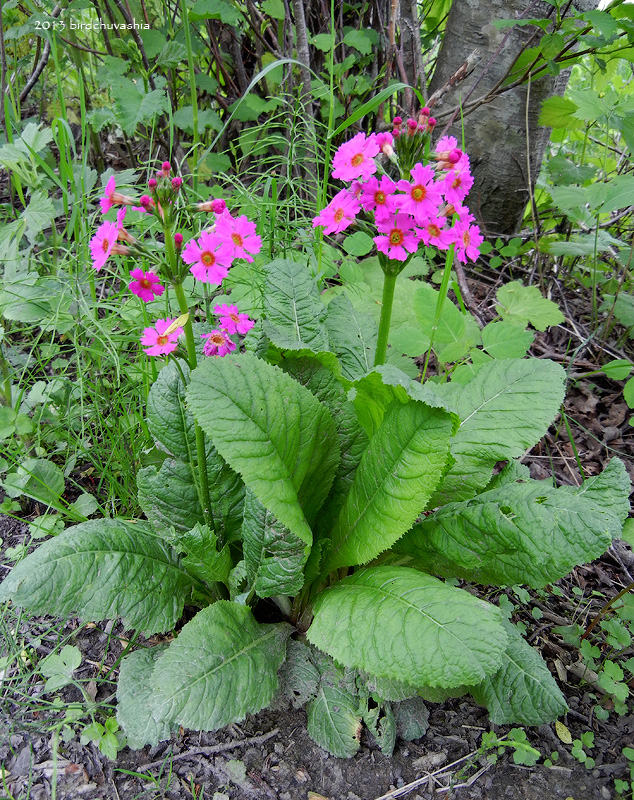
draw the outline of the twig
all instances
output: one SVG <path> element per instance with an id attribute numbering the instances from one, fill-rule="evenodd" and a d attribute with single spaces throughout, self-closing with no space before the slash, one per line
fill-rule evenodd
<path id="1" fill-rule="evenodd" d="M 465 762 L 478 754 L 478 749 L 457 760 L 441 768 L 399 788 L 393 790 L 375 799 L 376 800 L 391 800 L 395 798 L 403 796 L 413 790 L 418 788 L 437 776 L 446 772 L 451 768 Z"/>
<path id="2" fill-rule="evenodd" d="M 186 752 L 171 756 L 172 762 L 185 759 L 197 755 L 212 755 L 249 745 L 253 745 L 260 744 L 276 736 L 279 732 L 279 728 L 275 728 L 267 733 L 262 735 L 211 746 L 202 747 L 190 749 Z M 163 758 L 147 764 L 141 765 L 144 770 L 152 769 L 164 765 L 169 756 L 164 756 Z"/>

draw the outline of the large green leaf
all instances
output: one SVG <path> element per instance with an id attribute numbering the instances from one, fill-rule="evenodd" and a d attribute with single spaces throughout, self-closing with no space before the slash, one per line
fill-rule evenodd
<path id="1" fill-rule="evenodd" d="M 239 356 L 208 360 L 193 371 L 187 396 L 190 407 L 204 431 L 211 438 L 219 453 L 242 478 L 263 505 L 274 513 L 278 520 L 308 545 L 313 541 L 309 526 L 314 520 L 330 489 L 339 460 L 336 430 L 331 416 L 325 407 L 306 389 L 280 370 L 249 354 Z"/>
<path id="2" fill-rule="evenodd" d="M 137 475 L 139 501 L 144 512 L 159 531 L 173 525 L 177 530 L 186 531 L 205 521 L 198 493 L 197 451 L 193 415 L 185 406 L 185 385 L 183 379 L 189 377 L 189 367 L 183 362 L 170 362 L 159 374 L 149 393 L 147 407 L 147 423 L 158 447 L 175 458 L 164 461 L 160 467 L 150 466 L 141 469 Z M 216 533 L 226 542 L 236 539 L 241 526 L 244 497 L 244 487 L 239 477 L 223 460 L 211 443 L 206 441 L 206 457 L 211 511 Z"/>
<path id="3" fill-rule="evenodd" d="M 137 472 L 138 499 L 143 512 L 158 532 L 172 526 L 178 531 L 187 531 L 193 528 L 196 524 L 205 522 L 191 467 L 178 459 L 166 458 L 158 469 L 153 465 L 142 468 Z"/>
<path id="4" fill-rule="evenodd" d="M 150 679 L 156 660 L 165 650 L 165 644 L 156 647 L 137 650 L 124 658 L 121 663 L 117 691 L 117 719 L 126 734 L 126 743 L 132 749 L 138 749 L 147 744 L 154 745 L 170 737 L 172 726 L 165 720 L 161 718 L 156 701 L 157 696 L 150 684 Z"/>
<path id="5" fill-rule="evenodd" d="M 487 707 L 491 722 L 498 725 L 505 724 L 538 725 L 551 722 L 563 714 L 568 708 L 564 698 L 548 668 L 538 652 L 525 641 L 515 626 L 505 620 L 503 624 L 508 635 L 508 645 L 503 657 L 502 667 L 497 672 L 475 687 L 470 687 L 469 691 L 477 702 Z"/>
<path id="6" fill-rule="evenodd" d="M 394 403 L 386 413 L 380 426 L 363 455 L 350 490 L 332 533 L 332 545 L 324 566 L 324 574 L 340 567 L 366 563 L 388 548 L 407 531 L 424 508 L 440 480 L 449 455 L 449 442 L 453 429 L 452 416 L 443 410 L 431 408 L 417 401 L 412 400 L 406 404 Z"/>
<path id="7" fill-rule="evenodd" d="M 456 500 L 464 500 L 471 497 L 490 480 L 494 465 L 499 461 L 518 457 L 535 444 L 545 433 L 557 414 L 564 396 L 564 371 L 561 366 L 549 360 L 527 359 L 493 360 L 481 367 L 473 379 L 464 386 L 449 384 L 435 386 L 434 390 L 452 403 L 461 420 L 460 428 L 452 440 L 451 453 L 455 461 L 431 503 L 432 507 Z"/>
<path id="8" fill-rule="evenodd" d="M 278 687 L 277 672 L 285 656 L 285 641 L 291 631 L 290 626 L 283 624 L 258 624 L 248 607 L 227 601 L 219 601 L 198 612 L 192 621 L 185 625 L 179 635 L 156 663 L 151 679 L 151 685 L 157 696 L 156 702 L 161 718 L 193 729 L 210 731 L 241 720 L 249 713 L 255 713 L 270 703 Z"/>
<path id="9" fill-rule="evenodd" d="M 439 359 L 443 363 L 457 360 L 463 356 L 475 345 L 479 344 L 480 337 L 479 330 L 471 315 L 464 314 L 447 298 L 444 303 L 437 327 L 434 331 L 437 302 L 440 293 L 427 283 L 421 283 L 416 290 L 413 300 L 416 317 L 425 336 L 430 340 L 433 332 L 433 347 Z"/>
<path id="10" fill-rule="evenodd" d="M 566 320 L 558 307 L 553 301 L 543 297 L 538 288 L 534 286 L 525 287 L 517 281 L 513 281 L 506 284 L 498 290 L 496 311 L 506 320 L 532 324 L 537 330 L 544 331 L 547 327 L 561 323 Z"/>
<path id="11" fill-rule="evenodd" d="M 11 599 L 16 606 L 22 606 L 36 613 L 44 613 L 67 617 L 75 614 L 86 620 L 96 621 L 121 617 L 129 628 L 140 629 L 146 633 L 161 632 L 172 629 L 182 614 L 183 605 L 198 582 L 183 569 L 174 551 L 154 534 L 146 523 L 112 519 L 101 519 L 80 524 L 47 541 L 15 567 L 0 586 L 0 601 Z"/>
<path id="12" fill-rule="evenodd" d="M 359 708 L 359 699 L 345 689 L 335 686 L 321 685 L 318 690 L 317 697 L 313 700 L 309 701 L 306 708 L 307 716 L 308 733 L 315 742 L 332 754 L 340 758 L 350 758 L 359 750 L 362 724 Z"/>
<path id="13" fill-rule="evenodd" d="M 187 532 L 165 534 L 176 550 L 186 553 L 182 560 L 182 565 L 191 574 L 208 584 L 219 582 L 228 584 L 228 576 L 233 565 L 228 544 L 218 550 L 218 537 L 207 525 L 197 524 Z"/>
<path id="14" fill-rule="evenodd" d="M 389 364 L 377 366 L 377 367 L 354 383 L 354 403 L 359 421 L 368 435 L 373 436 L 380 426 L 385 412 L 394 402 L 407 403 L 411 399 L 419 400 L 431 407 L 453 411 L 452 403 L 434 391 L 430 384 L 423 384 L 413 379 L 396 366 Z M 455 415 L 455 425 L 457 429 L 458 419 Z"/>
<path id="15" fill-rule="evenodd" d="M 448 577 L 459 576 L 485 584 L 524 584 L 539 588 L 566 575 L 574 566 L 597 558 L 606 550 L 612 539 L 620 535 L 622 520 L 609 506 L 596 498 L 602 496 L 590 487 L 573 490 L 569 487 L 556 489 L 539 480 L 523 483 L 508 483 L 499 488 L 484 492 L 471 500 L 446 505 L 417 525 L 396 545 L 396 551 L 412 556 L 417 564 L 434 573 Z M 613 489 L 615 509 L 624 508 L 629 491 L 629 481 L 625 480 L 619 492 Z"/>
<path id="16" fill-rule="evenodd" d="M 277 259 L 267 265 L 265 269 L 266 280 L 264 294 L 265 319 L 264 331 L 275 345 L 282 348 L 309 349 L 316 352 L 329 350 L 328 334 L 324 324 L 326 310 L 320 298 L 316 283 L 305 264 L 287 259 Z"/>
<path id="17" fill-rule="evenodd" d="M 325 320 L 332 348 L 339 357 L 344 377 L 350 380 L 356 380 L 372 369 L 378 331 L 378 327 L 373 317 L 355 309 L 347 295 L 343 293 L 333 299 L 329 303 Z"/>
<path id="18" fill-rule="evenodd" d="M 259 597 L 269 597 L 281 594 L 293 596 L 299 592 L 304 582 L 303 567 L 306 560 L 305 543 L 278 521 L 271 511 L 265 508 L 253 493 L 247 490 L 245 501 L 242 534 L 244 558 L 250 585 Z"/>
<path id="19" fill-rule="evenodd" d="M 308 640 L 346 666 L 360 668 L 380 677 L 392 678 L 417 686 L 423 685 L 448 687 L 479 683 L 501 666 L 507 639 L 499 609 L 461 590 L 445 584 L 433 577 L 407 568 L 387 566 L 363 569 L 346 578 L 319 595 L 314 606 L 315 616 L 307 634 Z"/>
<path id="20" fill-rule="evenodd" d="M 328 408 L 335 422 L 340 453 L 340 459 L 329 495 L 316 521 L 315 530 L 317 534 L 329 532 L 351 487 L 355 472 L 369 441 L 367 436 L 358 421 L 355 407 L 347 398 L 346 393 L 337 378 L 316 359 L 304 357 L 286 357 L 281 362 L 279 366 L 304 386 Z"/>

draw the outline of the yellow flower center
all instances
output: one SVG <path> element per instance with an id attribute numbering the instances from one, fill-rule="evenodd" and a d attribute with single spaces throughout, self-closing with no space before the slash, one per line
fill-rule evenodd
<path id="1" fill-rule="evenodd" d="M 420 185 L 417 185 L 412 189 L 411 194 L 412 199 L 417 202 L 422 201 L 426 196 L 426 188 Z"/>
<path id="2" fill-rule="evenodd" d="M 375 194 L 374 198 L 377 205 L 380 205 L 385 204 L 387 198 L 386 197 L 385 193 L 382 191 L 377 191 Z"/>
<path id="3" fill-rule="evenodd" d="M 110 246 L 109 240 L 104 238 L 103 241 L 102 246 L 103 248 L 103 252 L 107 252 Z"/>
<path id="4" fill-rule="evenodd" d="M 431 237 L 438 237 L 440 234 L 440 228 L 436 225 L 432 223 L 428 225 L 428 231 Z"/>
<path id="5" fill-rule="evenodd" d="M 344 215 L 344 209 L 340 208 L 335 212 L 334 217 L 335 222 L 339 223 L 342 219 Z"/>
<path id="6" fill-rule="evenodd" d="M 351 160 L 351 164 L 353 167 L 357 167 L 364 162 L 364 157 L 362 153 L 358 153 L 353 156 Z"/>
<path id="7" fill-rule="evenodd" d="M 393 228 L 389 235 L 389 240 L 390 244 L 396 246 L 401 245 L 404 240 L 404 233 L 399 229 Z"/>
<path id="8" fill-rule="evenodd" d="M 144 278 L 139 281 L 140 288 L 145 289 L 150 289 L 152 288 L 152 284 L 150 280 L 146 278 Z"/>
<path id="9" fill-rule="evenodd" d="M 163 346 L 170 342 L 169 341 L 169 336 L 165 334 L 157 336 L 156 345 Z"/>
<path id="10" fill-rule="evenodd" d="M 209 267 L 213 265 L 216 260 L 215 256 L 212 252 L 208 251 L 204 251 L 201 255 L 201 260 L 205 267 Z"/>
<path id="11" fill-rule="evenodd" d="M 231 234 L 231 238 L 234 243 L 237 247 L 242 247 L 243 245 L 243 238 L 240 234 L 236 233 Z"/>

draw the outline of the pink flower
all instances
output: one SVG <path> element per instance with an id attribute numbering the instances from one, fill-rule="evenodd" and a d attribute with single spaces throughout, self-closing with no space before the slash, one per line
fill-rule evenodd
<path id="1" fill-rule="evenodd" d="M 330 203 L 324 208 L 318 216 L 313 219 L 313 227 L 324 226 L 324 234 L 338 233 L 344 230 L 348 227 L 355 221 L 356 215 L 360 209 L 359 201 L 345 189 L 337 193 Z"/>
<path id="2" fill-rule="evenodd" d="M 378 169 L 373 159 L 379 153 L 379 146 L 373 133 L 368 138 L 365 133 L 361 132 L 345 143 L 340 146 L 334 155 L 332 163 L 333 167 L 332 177 L 347 181 L 359 178 L 366 180 Z"/>
<path id="3" fill-rule="evenodd" d="M 196 210 L 206 212 L 212 212 L 216 214 L 223 214 L 227 208 L 225 200 L 220 198 L 214 199 L 199 203 L 196 206 Z"/>
<path id="4" fill-rule="evenodd" d="M 129 285 L 130 290 L 144 302 L 149 302 L 153 300 L 155 296 L 159 296 L 163 294 L 165 289 L 160 283 L 160 278 L 152 272 L 145 272 L 141 269 L 136 268 L 130 272 L 130 276 L 135 279 Z"/>
<path id="5" fill-rule="evenodd" d="M 362 191 L 360 199 L 361 206 L 367 211 L 374 211 L 376 220 L 383 219 L 396 211 L 397 203 L 395 193 L 397 186 L 388 176 L 383 175 L 380 180 L 372 176 L 366 183 L 362 184 Z"/>
<path id="6" fill-rule="evenodd" d="M 447 250 L 454 240 L 451 230 L 443 229 L 447 221 L 447 217 L 435 217 L 428 220 L 426 224 L 417 231 L 420 238 L 426 246 L 434 246 L 442 250 Z"/>
<path id="7" fill-rule="evenodd" d="M 440 139 L 437 143 L 435 148 L 435 152 L 438 153 L 448 152 L 456 148 L 458 144 L 456 138 L 452 136 L 445 136 Z"/>
<path id="8" fill-rule="evenodd" d="M 115 205 L 131 205 L 136 201 L 132 197 L 116 192 L 116 181 L 114 176 L 111 176 L 106 184 L 104 197 L 100 198 L 100 203 L 102 214 L 106 213 Z"/>
<path id="9" fill-rule="evenodd" d="M 418 247 L 419 237 L 413 229 L 413 220 L 409 215 L 398 213 L 393 216 L 382 221 L 377 221 L 377 230 L 387 235 L 373 237 L 379 251 L 384 253 L 391 259 L 401 261 L 407 260 L 407 253 L 414 253 Z"/>
<path id="10" fill-rule="evenodd" d="M 214 307 L 214 313 L 220 316 L 220 325 L 223 330 L 230 334 L 245 334 L 254 326 L 255 322 L 249 319 L 247 315 L 238 313 L 238 306 L 225 304 L 223 305 L 218 305 Z"/>
<path id="11" fill-rule="evenodd" d="M 442 201 L 441 187 L 434 183 L 435 172 L 431 167 L 416 163 L 411 171 L 411 183 L 406 180 L 399 180 L 397 187 L 407 194 L 399 200 L 399 205 L 402 211 L 412 215 L 418 224 L 424 224 L 431 217 L 435 216 L 438 211 L 438 207 Z"/>
<path id="12" fill-rule="evenodd" d="M 144 329 L 143 335 L 141 339 L 141 344 L 149 346 L 143 349 L 147 355 L 155 356 L 160 355 L 165 355 L 173 351 L 177 346 L 177 339 L 183 332 L 183 328 L 179 327 L 169 333 L 165 333 L 174 320 L 168 319 L 158 319 L 154 328 L 150 327 Z"/>
<path id="13" fill-rule="evenodd" d="M 452 170 L 448 172 L 441 184 L 446 201 L 455 205 L 461 203 L 469 192 L 473 184 L 474 180 L 468 169 L 463 170 Z"/>
<path id="14" fill-rule="evenodd" d="M 215 225 L 215 231 L 219 238 L 227 243 L 233 250 L 233 258 L 243 258 L 249 262 L 253 262 L 252 254 L 260 253 L 261 246 L 261 237 L 256 234 L 256 225 L 244 215 L 234 218 L 226 211 L 218 216 Z"/>
<path id="15" fill-rule="evenodd" d="M 480 254 L 479 247 L 484 240 L 477 225 L 472 226 L 469 222 L 461 220 L 455 224 L 451 230 L 455 243 L 455 250 L 456 258 L 463 263 L 466 263 L 467 258 L 475 262 Z"/>
<path id="16" fill-rule="evenodd" d="M 225 332 L 219 330 L 215 330 L 210 333 L 200 335 L 207 339 L 202 350 L 206 356 L 212 356 L 216 355 L 221 357 L 226 355 L 236 349 L 236 345 Z"/>
<path id="17" fill-rule="evenodd" d="M 93 267 L 97 272 L 104 265 L 111 254 L 114 246 L 117 240 L 118 230 L 116 223 L 105 221 L 98 229 L 95 235 L 90 242 L 90 248 L 93 260 Z"/>
<path id="18" fill-rule="evenodd" d="M 392 134 L 388 132 L 384 132 L 376 134 L 376 142 L 378 145 L 381 152 L 385 155 L 391 158 L 394 154 L 393 143 L 394 139 Z"/>
<path id="19" fill-rule="evenodd" d="M 211 283 L 219 285 L 227 275 L 233 259 L 232 249 L 216 232 L 203 231 L 198 239 L 192 239 L 185 247 L 182 252 L 182 257 L 184 262 L 191 265 L 190 270 L 196 279 L 204 283 Z"/>
<path id="20" fill-rule="evenodd" d="M 102 214 L 106 214 L 114 204 L 113 197 L 116 187 L 116 181 L 114 176 L 111 176 L 108 181 L 105 188 L 105 196 L 100 199 L 100 203 Z"/>

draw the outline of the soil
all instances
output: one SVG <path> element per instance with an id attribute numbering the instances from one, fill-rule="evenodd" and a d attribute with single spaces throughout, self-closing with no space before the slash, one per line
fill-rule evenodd
<path id="1" fill-rule="evenodd" d="M 445 797 L 463 800 L 597 800 L 615 798 L 614 779 L 628 779 L 629 769 L 621 749 L 634 745 L 634 718 L 611 713 L 605 721 L 593 714 L 600 689 L 579 679 L 577 648 L 566 644 L 553 627 L 573 623 L 587 624 L 605 601 L 633 581 L 634 555 L 627 544 L 616 541 L 601 559 L 576 569 L 558 584 L 562 595 L 531 593 L 529 608 L 513 617 L 526 623 L 528 641 L 540 651 L 559 680 L 570 709 L 563 721 L 574 739 L 591 730 L 594 734 L 594 768 L 588 769 L 571 756 L 571 746 L 560 741 L 554 724 L 525 729 L 529 741 L 546 759 L 556 750 L 560 757 L 553 767 L 516 765 L 509 751 L 502 753 L 495 764 L 478 750 L 483 732 L 493 730 L 502 738 L 511 726 L 492 726 L 485 711 L 468 698 L 430 705 L 430 726 L 423 738 L 408 743 L 398 740 L 392 757 L 383 755 L 370 735 L 364 731 L 360 752 L 350 760 L 334 758 L 314 744 L 307 734 L 304 710 L 265 711 L 213 734 L 179 730 L 170 741 L 134 752 L 125 747 L 114 761 L 107 760 L 94 743 L 80 744 L 78 732 L 67 741 L 59 740 L 55 759 L 53 734 L 45 732 L 56 716 L 42 707 L 43 683 L 30 682 L 26 700 L 3 690 L 0 711 L 0 761 L 4 768 L 0 799 L 122 800 L 162 798 L 208 800 L 376 800 Z M 569 293 L 553 298 L 562 303 L 573 329 L 563 325 L 537 335 L 532 353 L 556 359 L 569 368 L 570 383 L 565 407 L 577 451 L 587 477 L 599 473 L 613 455 L 619 455 L 634 481 L 634 430 L 628 423 L 629 412 L 622 398 L 622 384 L 598 376 L 580 377 L 598 367 L 600 354 L 619 359 L 625 355 L 616 345 L 593 346 L 583 327 L 583 299 Z M 76 645 L 82 651 L 82 664 L 76 675 L 101 704 L 113 705 L 114 674 L 110 674 L 131 634 L 114 624 L 82 625 L 74 618 L 54 627 L 51 620 L 24 617 L 17 633 L 34 646 L 40 658 L 50 653 L 60 640 Z M 536 480 L 554 475 L 558 484 L 578 484 L 581 479 L 573 446 L 561 420 L 524 459 Z M 470 274 L 470 285 L 481 316 L 485 317 L 500 274 Z M 2 551 L 28 540 L 26 523 L 0 516 Z M 65 704 L 82 699 L 72 686 L 61 691 Z M 580 617 L 578 593 L 583 593 L 584 610 Z M 634 647 L 621 655 L 624 659 L 634 655 Z M 0 579 L 5 575 L 4 558 L 0 564 Z M 574 362 L 565 355 L 574 351 Z"/>

